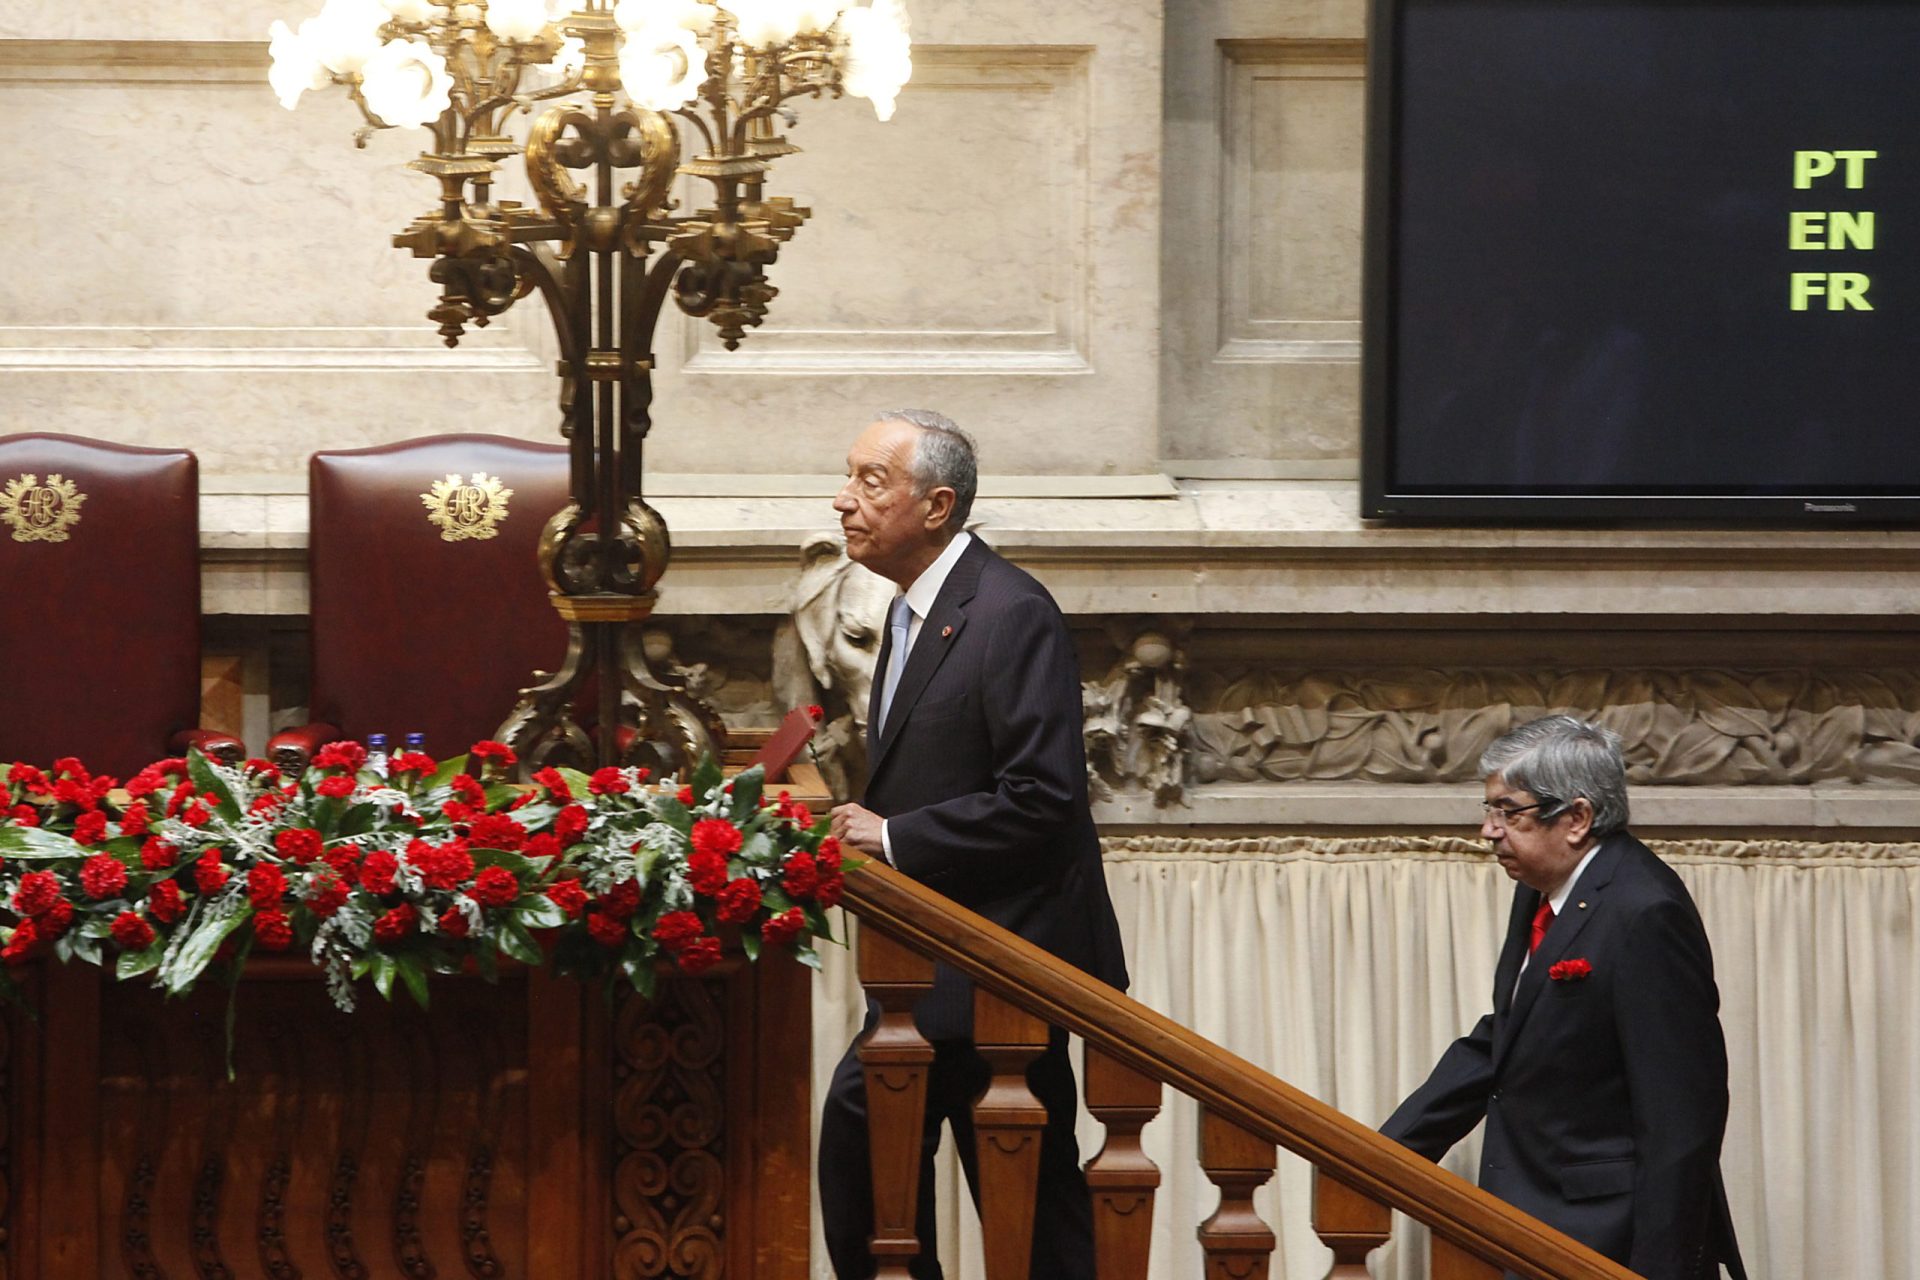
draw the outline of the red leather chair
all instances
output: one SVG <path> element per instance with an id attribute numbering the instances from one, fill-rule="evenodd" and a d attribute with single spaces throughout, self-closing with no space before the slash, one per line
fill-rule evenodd
<path id="1" fill-rule="evenodd" d="M 211 754 L 237 761 L 243 750 L 237 738 L 196 730 L 201 698 L 200 605 L 197 462 L 191 452 L 126 446 L 61 434 L 35 433 L 0 437 L 0 598 L 7 618 L 0 628 L 0 762 L 21 760 L 44 767 L 57 757 L 76 756 L 94 771 L 125 779 L 139 768 L 195 743 Z"/>
<path id="2" fill-rule="evenodd" d="M 446 435 L 369 448 L 315 453 L 310 462 L 311 725 L 274 735 L 269 752 L 284 767 L 299 765 L 325 741 L 385 732 L 396 752 L 408 732 L 424 733 L 427 752 L 438 758 L 463 752 L 475 741 L 491 738 L 537 670 L 558 670 L 567 649 L 567 628 L 551 606 L 535 553 L 545 521 L 569 501 L 567 449 L 488 435 Z"/>

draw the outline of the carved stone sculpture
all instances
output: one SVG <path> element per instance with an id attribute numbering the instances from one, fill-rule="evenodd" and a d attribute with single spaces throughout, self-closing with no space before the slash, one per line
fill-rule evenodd
<path id="1" fill-rule="evenodd" d="M 1102 680 L 1083 683 L 1084 729 L 1090 788 L 1095 796 L 1106 799 L 1119 790 L 1141 790 L 1152 796 L 1156 805 L 1166 806 L 1183 800 L 1192 718 L 1180 689 L 1187 662 L 1184 652 L 1163 630 L 1145 630 L 1125 646 L 1125 655 Z"/>
<path id="2" fill-rule="evenodd" d="M 773 688 L 775 705 L 785 708 L 817 704 L 825 708 L 826 720 L 814 742 L 822 773 L 837 798 L 848 798 L 865 773 L 864 748 L 871 683 L 895 586 L 846 558 L 844 540 L 837 534 L 818 534 L 801 547 L 801 573 L 789 601 L 789 618 L 778 624 L 773 641 Z"/>

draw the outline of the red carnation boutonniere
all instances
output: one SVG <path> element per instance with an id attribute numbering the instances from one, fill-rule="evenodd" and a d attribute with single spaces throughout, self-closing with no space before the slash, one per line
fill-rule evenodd
<path id="1" fill-rule="evenodd" d="M 1592 973 L 1593 967 L 1589 961 L 1583 958 L 1573 958 L 1560 961 L 1551 965 L 1548 972 L 1551 981 L 1568 982 L 1584 980 Z"/>

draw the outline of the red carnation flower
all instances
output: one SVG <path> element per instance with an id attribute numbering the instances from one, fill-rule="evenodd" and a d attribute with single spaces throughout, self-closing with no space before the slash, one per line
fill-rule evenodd
<path id="1" fill-rule="evenodd" d="M 38 827 L 40 823 L 40 816 L 38 811 L 34 806 L 27 804 L 19 804 L 12 808 L 9 815 L 12 822 L 23 827 Z"/>
<path id="2" fill-rule="evenodd" d="M 450 890 L 457 888 L 472 876 L 474 864 L 466 841 L 455 838 L 437 847 L 417 838 L 409 843 L 406 856 L 407 862 L 419 870 L 423 881 L 429 889 Z"/>
<path id="3" fill-rule="evenodd" d="M 197 828 L 205 826 L 211 817 L 211 811 L 205 803 L 196 801 L 187 806 L 179 815 L 182 822 L 191 827 Z"/>
<path id="4" fill-rule="evenodd" d="M 556 800 L 569 801 L 574 798 L 569 785 L 557 769 L 549 767 L 539 770 L 532 775 L 532 781 L 542 787 Z"/>
<path id="5" fill-rule="evenodd" d="M 632 785 L 621 768 L 613 766 L 606 766 L 595 771 L 589 780 L 589 790 L 594 794 L 620 794 L 629 792 Z"/>
<path id="6" fill-rule="evenodd" d="M 1593 971 L 1593 965 L 1584 958 L 1570 958 L 1550 965 L 1548 973 L 1551 980 L 1564 982 L 1585 980 Z"/>
<path id="7" fill-rule="evenodd" d="M 815 857 L 817 866 L 822 876 L 836 874 L 841 870 L 843 861 L 840 843 L 836 838 L 830 836 L 822 839 Z"/>
<path id="8" fill-rule="evenodd" d="M 543 832 L 530 837 L 521 851 L 527 858 L 550 858 L 558 856 L 564 851 L 557 836 L 549 832 Z"/>
<path id="9" fill-rule="evenodd" d="M 676 956 L 682 970 L 689 975 L 697 975 L 717 965 L 723 957 L 719 941 L 712 937 L 699 937 L 688 943 Z"/>
<path id="10" fill-rule="evenodd" d="M 307 828 L 289 828 L 276 833 L 274 841 L 276 849 L 283 858 L 302 866 L 309 864 L 323 852 L 323 839 L 318 831 Z"/>
<path id="11" fill-rule="evenodd" d="M 637 880 L 631 878 L 616 883 L 599 901 L 600 909 L 622 920 L 630 918 L 637 912 L 641 899 L 641 890 Z"/>
<path id="12" fill-rule="evenodd" d="M 257 913 L 254 920 L 254 932 L 257 945 L 267 952 L 287 951 L 293 941 L 293 931 L 291 921 L 285 912 L 277 909 L 268 909 Z"/>
<path id="13" fill-rule="evenodd" d="M 130 805 L 122 815 L 119 825 L 121 835 L 130 837 L 144 835 L 148 830 L 152 818 L 146 804 L 137 802 Z"/>
<path id="14" fill-rule="evenodd" d="M 506 812 L 513 812 L 532 804 L 540 796 L 539 792 L 529 790 L 523 792 L 510 801 L 506 808 Z"/>
<path id="15" fill-rule="evenodd" d="M 105 814 L 96 810 L 82 813 L 76 819 L 73 835 L 75 842 L 82 845 L 90 845 L 98 842 L 106 837 L 108 820 Z"/>
<path id="16" fill-rule="evenodd" d="M 325 798 L 344 799 L 352 794 L 356 785 L 354 777 L 349 774 L 339 774 L 322 779 L 314 788 L 317 794 Z"/>
<path id="17" fill-rule="evenodd" d="M 125 865 L 109 854 L 101 853 L 88 858 L 81 866 L 79 877 L 84 892 L 96 901 L 103 900 L 117 896 L 127 886 L 128 874 Z"/>
<path id="18" fill-rule="evenodd" d="M 85 782 L 69 778 L 61 778 L 54 784 L 53 793 L 56 800 L 63 804 L 69 804 L 85 810 L 90 810 L 96 807 L 98 802 L 91 789 Z"/>
<path id="19" fill-rule="evenodd" d="M 41 870 L 24 873 L 13 899 L 13 908 L 19 914 L 29 917 L 37 917 L 45 914 L 60 897 L 61 890 L 57 875 L 50 871 Z"/>
<path id="20" fill-rule="evenodd" d="M 162 776 L 154 766 L 149 765 L 129 779 L 125 787 L 130 799 L 141 800 L 157 791 L 163 783 Z"/>
<path id="21" fill-rule="evenodd" d="M 742 832 L 730 822 L 723 819 L 707 818 L 694 823 L 691 834 L 691 845 L 697 851 L 728 855 L 736 852 L 742 847 Z"/>
<path id="22" fill-rule="evenodd" d="M 270 761 L 262 758 L 248 758 L 243 765 L 244 772 L 269 785 L 276 784 L 282 779 L 281 770 Z"/>
<path id="23" fill-rule="evenodd" d="M 51 793 L 51 787 L 44 773 L 35 766 L 22 762 L 16 762 L 9 769 L 8 780 L 12 785 L 21 787 L 33 794 L 46 795 Z"/>
<path id="24" fill-rule="evenodd" d="M 203 895 L 210 895 L 223 887 L 230 877 L 230 873 L 221 863 L 221 849 L 214 847 L 206 850 L 197 860 L 194 866 L 194 873 L 197 889 Z"/>
<path id="25" fill-rule="evenodd" d="M 393 943 L 404 939 L 417 927 L 418 915 L 411 903 L 404 903 L 391 909 L 374 922 L 374 937 L 380 942 Z"/>
<path id="26" fill-rule="evenodd" d="M 804 913 L 798 907 L 792 907 L 770 917 L 761 925 L 761 936 L 767 944 L 777 946 L 791 944 L 806 927 Z"/>
<path id="27" fill-rule="evenodd" d="M 698 916 L 691 911 L 674 911 L 662 915 L 652 928 L 652 936 L 666 951 L 677 953 L 685 946 L 703 933 L 703 925 Z"/>
<path id="28" fill-rule="evenodd" d="M 66 775 L 84 783 L 92 776 L 86 766 L 76 757 L 69 756 L 57 758 L 52 765 L 55 775 Z"/>
<path id="29" fill-rule="evenodd" d="M 586 907 L 588 899 L 586 892 L 577 879 L 559 880 L 546 889 L 547 896 L 563 909 L 564 913 L 570 918 L 578 918 Z"/>
<path id="30" fill-rule="evenodd" d="M 724 923 L 741 924 L 751 919 L 761 905 L 761 892 L 757 883 L 750 878 L 742 877 L 729 882 L 718 895 L 717 912 L 718 918 Z"/>
<path id="31" fill-rule="evenodd" d="M 47 911 L 36 923 L 36 932 L 42 939 L 50 941 L 57 940 L 66 930 L 72 921 L 75 911 L 73 904 L 65 899 L 59 899 L 54 902 Z"/>
<path id="32" fill-rule="evenodd" d="M 688 857 L 688 882 L 697 893 L 710 897 L 720 892 L 727 882 L 727 868 L 725 858 L 717 853 L 697 850 Z"/>
<path id="33" fill-rule="evenodd" d="M 469 894 L 482 908 L 502 908 L 511 906 L 519 897 L 520 888 L 516 877 L 504 867 L 492 866 L 480 871 Z"/>
<path id="34" fill-rule="evenodd" d="M 367 756 L 366 748 L 354 740 L 338 740 L 327 744 L 312 757 L 312 766 L 323 769 L 342 769 L 355 773 L 364 766 Z"/>
<path id="35" fill-rule="evenodd" d="M 450 907 L 437 918 L 437 927 L 442 933 L 455 938 L 467 938 L 470 933 L 470 924 L 463 912 L 457 907 Z"/>
<path id="36" fill-rule="evenodd" d="M 691 787 L 683 785 L 677 793 L 676 797 L 679 803 L 686 807 L 692 807 L 695 803 L 695 798 Z"/>
<path id="37" fill-rule="evenodd" d="M 796 898 L 803 898 L 815 893 L 819 882 L 819 874 L 816 859 L 804 850 L 795 850 L 784 860 L 782 883 L 788 894 Z"/>
<path id="38" fill-rule="evenodd" d="M 278 792 L 267 792 L 256 797 L 248 804 L 248 813 L 255 816 L 270 815 L 284 805 L 287 797 Z"/>
<path id="39" fill-rule="evenodd" d="M 323 860 L 332 871 L 348 886 L 358 883 L 361 855 L 351 846 L 340 846 L 323 854 Z"/>
<path id="40" fill-rule="evenodd" d="M 135 952 L 144 950 L 152 944 L 156 935 L 151 925 L 140 915 L 131 911 L 123 911 L 114 920 L 111 926 L 111 935 L 115 944 L 125 951 Z"/>
<path id="41" fill-rule="evenodd" d="M 528 830 L 518 821 L 504 814 L 478 816 L 471 824 L 469 835 L 471 844 L 476 847 L 509 851 L 518 851 L 524 846 Z"/>
<path id="42" fill-rule="evenodd" d="M 424 774 L 432 772 L 437 767 L 432 757 L 424 753 L 412 751 L 403 751 L 392 758 L 389 768 L 390 774 L 396 777 L 407 773 Z"/>
<path id="43" fill-rule="evenodd" d="M 252 867 L 248 873 L 247 890 L 250 901 L 257 912 L 272 912 L 280 906 L 286 894 L 287 882 L 279 868 L 271 864 L 261 863 Z"/>
<path id="44" fill-rule="evenodd" d="M 384 895 L 393 892 L 399 863 L 397 858 L 390 852 L 383 850 L 376 850 L 366 855 L 359 869 L 359 881 L 367 891 L 376 895 Z"/>
<path id="45" fill-rule="evenodd" d="M 488 740 L 472 744 L 468 753 L 471 759 L 480 761 L 484 764 L 494 764 L 503 769 L 510 768 L 518 762 L 517 754 L 509 747 L 496 741 Z"/>
<path id="46" fill-rule="evenodd" d="M 332 917 L 346 904 L 350 895 L 350 886 L 335 873 L 325 872 L 315 876 L 310 880 L 305 900 L 308 907 L 315 915 L 323 919 Z"/>
<path id="47" fill-rule="evenodd" d="M 554 835 L 563 847 L 572 845 L 583 837 L 589 824 L 589 815 L 583 806 L 576 804 L 569 804 L 559 811 L 554 820 Z"/>
<path id="48" fill-rule="evenodd" d="M 485 803 L 485 791 L 481 784 L 468 773 L 459 773 L 451 781 L 450 786 L 455 796 L 468 805 L 481 808 Z"/>
<path id="49" fill-rule="evenodd" d="M 604 913 L 594 912 L 587 915 L 587 932 L 595 942 L 610 948 L 622 947 L 630 935 L 627 921 Z"/>
<path id="50" fill-rule="evenodd" d="M 841 875 L 835 874 L 822 880 L 815 891 L 815 900 L 822 908 L 831 908 L 839 903 L 844 889 L 844 880 Z"/>
<path id="51" fill-rule="evenodd" d="M 813 721 L 818 722 L 825 718 L 824 708 L 819 704 L 809 704 L 806 709 L 808 717 Z"/>
<path id="52" fill-rule="evenodd" d="M 22 963 L 29 958 L 40 939 L 38 932 L 32 920 L 25 920 L 15 930 L 4 948 L 0 948 L 0 960 L 10 965 Z"/>
<path id="53" fill-rule="evenodd" d="M 174 880 L 168 879 L 156 883 L 149 888 L 147 898 L 147 907 L 155 919 L 168 924 L 175 922 L 184 914 L 185 904 L 180 888 Z"/>

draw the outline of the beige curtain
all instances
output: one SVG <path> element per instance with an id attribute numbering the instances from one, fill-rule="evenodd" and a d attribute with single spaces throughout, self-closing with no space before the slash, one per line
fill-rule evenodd
<path id="1" fill-rule="evenodd" d="M 1732 1109 L 1723 1162 L 1744 1254 L 1753 1277 L 1920 1276 L 1920 980 L 1920 844 L 1652 842 L 1690 884 L 1713 942 L 1731 1064 Z M 1142 837 L 1108 841 L 1107 872 L 1127 944 L 1135 997 L 1370 1125 L 1379 1122 L 1485 1008 L 1511 885 L 1473 842 L 1400 838 L 1210 840 Z M 1201 1270 L 1194 1230 L 1218 1201 L 1197 1164 L 1196 1108 L 1173 1095 L 1145 1139 L 1165 1178 L 1156 1207 L 1153 1277 L 1185 1280 Z M 1331 1261 L 1310 1230 L 1308 1167 L 1283 1151 L 1278 1173 L 1256 1202 L 1280 1239 L 1273 1280 L 1320 1280 Z M 816 997 L 816 1094 L 858 1024 L 861 1005 L 848 953 L 831 955 Z M 977 1224 L 949 1151 L 941 1153 L 942 1255 L 954 1280 L 981 1277 Z M 1398 1222 L 1394 1242 L 1372 1259 L 1375 1276 L 1400 1280 L 1425 1274 L 1423 1234 Z M 1471 1178 L 1477 1157 L 1477 1134 L 1448 1156 L 1447 1166 Z M 1082 1159 L 1099 1148 L 1100 1127 L 1082 1116 Z M 816 1225 L 815 1275 L 829 1276 Z"/>

